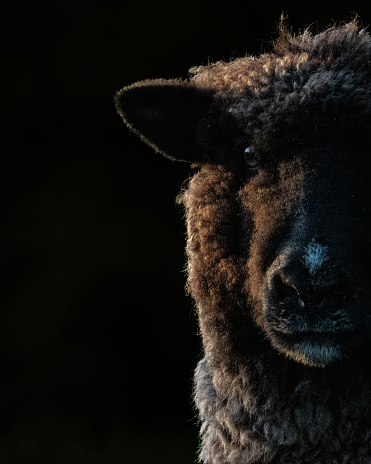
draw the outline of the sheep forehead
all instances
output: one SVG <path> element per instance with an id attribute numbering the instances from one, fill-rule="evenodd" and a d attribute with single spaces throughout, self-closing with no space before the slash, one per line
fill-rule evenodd
<path id="1" fill-rule="evenodd" d="M 273 51 L 256 57 L 248 56 L 227 62 L 220 62 L 207 66 L 192 69 L 193 79 L 201 86 L 213 86 L 220 91 L 230 92 L 237 96 L 242 94 L 267 98 L 267 89 L 273 90 L 277 82 L 282 82 L 286 89 L 283 93 L 292 92 L 297 93 L 311 77 L 312 86 L 316 81 L 323 91 L 330 92 L 330 88 L 324 89 L 323 85 L 339 88 L 339 79 L 347 88 L 342 90 L 347 94 L 351 87 L 358 92 L 363 89 L 363 93 L 368 95 L 370 90 L 369 81 L 369 74 L 365 75 L 365 66 L 371 55 L 371 38 L 352 22 L 342 27 L 331 29 L 314 36 L 308 31 L 296 37 L 292 36 L 289 42 L 296 45 L 295 50 L 291 52 L 288 46 L 284 54 Z M 333 56 L 329 51 L 338 49 L 343 44 L 341 54 Z M 308 98 L 308 87 L 303 92 L 303 97 Z"/>
<path id="2" fill-rule="evenodd" d="M 304 248 L 302 256 L 302 261 L 305 266 L 313 277 L 316 273 L 320 270 L 322 266 L 328 259 L 327 250 L 328 252 L 328 247 L 320 244 L 313 239 L 312 241 L 307 244 Z"/>

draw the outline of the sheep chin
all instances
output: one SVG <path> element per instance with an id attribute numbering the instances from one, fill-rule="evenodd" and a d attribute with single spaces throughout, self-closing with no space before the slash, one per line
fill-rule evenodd
<path id="1" fill-rule="evenodd" d="M 345 347 L 331 339 L 331 337 L 327 334 L 301 334 L 297 337 L 295 337 L 295 341 L 290 340 L 291 337 L 275 334 L 269 337 L 273 347 L 290 359 L 291 359 L 308 367 L 318 367 L 323 368 L 340 361 L 345 358 Z"/>
<path id="2" fill-rule="evenodd" d="M 336 344 L 317 344 L 306 341 L 289 349 L 286 353 L 290 358 L 309 367 L 319 367 L 323 368 L 329 365 L 342 360 L 343 356 L 342 347 Z"/>

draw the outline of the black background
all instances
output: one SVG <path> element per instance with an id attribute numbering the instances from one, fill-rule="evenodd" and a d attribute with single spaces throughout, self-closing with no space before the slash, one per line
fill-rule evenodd
<path id="1" fill-rule="evenodd" d="M 191 169 L 184 163 L 173 163 L 156 155 L 124 127 L 113 106 L 113 94 L 123 86 L 140 79 L 186 77 L 191 66 L 269 50 L 276 23 L 282 10 L 289 16 L 288 23 L 295 30 L 313 24 L 314 31 L 359 13 L 365 26 L 371 23 L 371 7 L 345 4 L 335 7 L 291 7 L 287 3 L 191 1 L 178 3 L 171 0 L 127 2 L 93 0 L 89 2 L 56 1 L 18 4 L 2 11 L 2 87 L 1 104 L 3 124 L 0 179 L 1 192 L 0 267 L 0 463 L 105 463 L 193 463 L 196 459 L 198 425 L 191 402 L 192 372 L 202 352 L 192 302 L 185 294 L 184 255 L 185 231 L 182 208 L 175 206 L 175 198 Z"/>

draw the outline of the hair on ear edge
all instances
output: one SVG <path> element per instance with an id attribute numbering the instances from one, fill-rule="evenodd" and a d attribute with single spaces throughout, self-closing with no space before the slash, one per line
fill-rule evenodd
<path id="1" fill-rule="evenodd" d="M 174 79 L 170 80 L 162 79 L 140 81 L 125 87 L 118 91 L 114 98 L 117 111 L 129 129 L 157 152 L 172 160 L 188 162 L 188 163 L 201 162 L 200 156 L 197 152 L 197 135 L 195 131 L 196 126 L 207 110 L 211 103 L 210 93 L 204 89 L 198 89 L 196 85 L 188 80 Z"/>

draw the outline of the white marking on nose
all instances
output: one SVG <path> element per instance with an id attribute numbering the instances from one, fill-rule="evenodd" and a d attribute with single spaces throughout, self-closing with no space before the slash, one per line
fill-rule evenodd
<path id="1" fill-rule="evenodd" d="M 324 262 L 328 260 L 327 251 L 328 247 L 317 243 L 314 239 L 304 248 L 303 257 L 303 262 L 306 267 L 311 275 L 313 276 L 319 271 L 322 266 Z"/>

